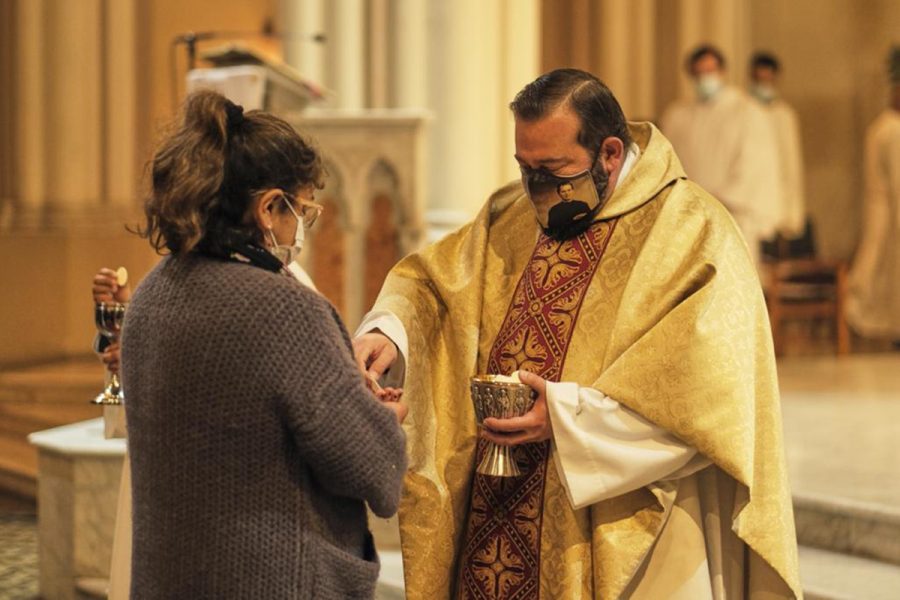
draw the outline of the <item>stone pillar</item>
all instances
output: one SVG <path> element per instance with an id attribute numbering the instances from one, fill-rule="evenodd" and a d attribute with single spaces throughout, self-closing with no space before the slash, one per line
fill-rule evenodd
<path id="1" fill-rule="evenodd" d="M 632 23 L 641 23 L 640 27 L 632 28 L 636 41 L 629 74 L 632 84 L 632 103 L 628 108 L 626 114 L 629 118 L 648 120 L 655 118 L 657 110 L 655 103 L 656 99 L 656 47 L 657 24 L 655 18 L 655 0 L 635 0 L 627 4 L 631 9 Z"/>
<path id="2" fill-rule="evenodd" d="M 499 163 L 498 185 L 521 176 L 518 165 L 514 158 L 514 121 L 508 106 L 516 94 L 528 83 L 534 80 L 540 74 L 540 6 L 538 0 L 504 0 L 502 23 L 503 46 L 501 51 L 503 82 L 499 102 L 496 108 L 500 125 L 499 138 Z"/>
<path id="3" fill-rule="evenodd" d="M 367 67 L 368 71 L 368 107 L 377 109 L 388 108 L 390 100 L 389 96 L 390 80 L 389 73 L 390 69 L 389 60 L 390 43 L 389 18 L 389 5 L 388 0 L 369 0 L 368 35 L 367 45 L 368 51 Z"/>
<path id="4" fill-rule="evenodd" d="M 285 37 L 283 46 L 285 61 L 300 72 L 305 77 L 318 84 L 325 84 L 324 68 L 325 49 L 334 41 L 327 38 L 324 44 L 314 42 L 308 37 L 325 31 L 325 14 L 323 0 L 281 0 L 281 18 Z"/>
<path id="5" fill-rule="evenodd" d="M 392 0 L 392 67 L 389 74 L 392 78 L 393 94 L 393 105 L 400 108 L 423 108 L 428 106 L 428 96 L 426 72 L 429 56 L 428 32 L 427 27 L 428 6 L 424 0 Z"/>
<path id="6" fill-rule="evenodd" d="M 537 76 L 537 52 L 538 36 L 533 35 L 538 6 L 532 2 L 481 2 L 477 0 L 460 0 L 453 3 L 434 1 L 429 4 L 428 35 L 432 51 L 428 58 L 428 77 L 429 103 L 435 114 L 430 140 L 429 221 L 443 220 L 449 228 L 472 217 L 481 207 L 489 194 L 508 179 L 513 170 L 506 156 L 514 152 L 508 124 L 512 119 L 505 107 L 511 99 L 509 90 Z"/>
<path id="7" fill-rule="evenodd" d="M 359 109 L 365 107 L 365 85 L 364 36 L 365 7 L 362 0 L 335 0 L 328 5 L 331 11 L 328 36 L 329 42 L 330 73 L 327 81 L 337 94 L 336 106 L 343 109 Z"/>
<path id="8" fill-rule="evenodd" d="M 601 28 L 598 32 L 600 55 L 598 59 L 600 67 L 597 73 L 615 94 L 628 118 L 651 118 L 654 113 L 654 72 L 655 24 L 653 0 L 635 0 L 627 3 L 617 4 L 605 3 L 600 6 L 597 25 Z M 640 23 L 641 27 L 631 27 L 632 23 Z"/>
<path id="9" fill-rule="evenodd" d="M 104 51 L 105 77 L 105 152 L 106 164 L 104 185 L 107 209 L 124 214 L 132 206 L 137 195 L 137 185 L 140 169 L 140 160 L 137 155 L 137 96 L 138 92 L 137 71 L 137 0 L 118 0 L 106 4 L 106 17 L 104 21 L 104 31 L 106 43 Z"/>
<path id="10" fill-rule="evenodd" d="M 672 58 L 677 61 L 678 71 L 681 75 L 678 88 L 679 96 L 684 97 L 692 97 L 693 93 L 691 81 L 684 69 L 684 60 L 688 53 L 699 44 L 705 41 L 709 41 L 709 37 L 704 37 L 703 20 L 704 13 L 703 0 L 680 0 L 677 25 L 678 34 L 677 47 L 677 56 Z"/>
<path id="11" fill-rule="evenodd" d="M 14 215 L 13 219 L 16 227 L 36 226 L 41 222 L 45 191 L 46 174 L 44 161 L 46 108 L 45 104 L 44 53 L 48 47 L 44 25 L 46 6 L 45 0 L 16 3 L 16 42 L 15 53 L 17 57 L 14 69 L 16 107 L 14 139 L 16 143 L 14 150 L 16 179 Z"/>
<path id="12" fill-rule="evenodd" d="M 11 227 L 12 209 L 12 200 L 14 196 L 14 154 L 12 145 L 14 126 L 14 93 L 0 94 L 0 232 Z M 14 26 L 14 5 L 9 2 L 1 2 L 0 7 L 0 89 L 9 90 L 15 89 L 14 68 L 15 47 Z"/>
<path id="13" fill-rule="evenodd" d="M 69 225 L 73 216 L 83 216 L 85 209 L 97 206 L 101 197 L 104 168 L 103 153 L 103 120 L 105 110 L 103 88 L 103 0 L 83 0 L 78 2 L 55 1 L 44 4 L 49 9 L 44 20 L 46 28 L 44 82 L 46 135 L 53 141 L 44 147 L 47 207 L 51 225 Z"/>

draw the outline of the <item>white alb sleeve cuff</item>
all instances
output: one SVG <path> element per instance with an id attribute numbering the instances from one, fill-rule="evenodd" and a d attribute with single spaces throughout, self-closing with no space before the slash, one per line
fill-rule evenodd
<path id="1" fill-rule="evenodd" d="M 387 310 L 374 310 L 366 314 L 353 337 L 358 337 L 366 333 L 378 330 L 386 336 L 398 347 L 398 358 L 383 376 L 380 383 L 383 387 L 403 387 L 408 350 L 408 338 L 403 324 L 395 314 Z"/>
<path id="2" fill-rule="evenodd" d="M 547 399 L 553 435 L 554 459 L 562 481 L 573 507 L 577 509 L 617 496 L 662 480 L 686 476 L 709 464 L 707 459 L 669 433 L 595 389 L 568 382 L 547 382 Z"/>

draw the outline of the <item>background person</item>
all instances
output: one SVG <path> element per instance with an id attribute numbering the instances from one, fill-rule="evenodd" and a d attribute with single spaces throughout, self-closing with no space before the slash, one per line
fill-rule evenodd
<path id="1" fill-rule="evenodd" d="M 900 145 L 900 45 L 890 50 L 888 61 L 888 73 L 890 85 L 889 104 L 869 127 L 866 133 L 864 152 L 864 209 L 859 247 L 850 272 L 848 290 L 847 316 L 849 324 L 862 336 L 900 341 Z"/>
<path id="2" fill-rule="evenodd" d="M 778 151 L 772 126 L 760 107 L 741 90 L 725 83 L 725 58 L 717 48 L 706 44 L 693 51 L 687 59 L 687 70 L 694 82 L 695 95 L 694 99 L 677 101 L 666 109 L 660 122 L 661 129 L 671 143 L 689 177 L 725 205 L 739 226 L 755 260 L 759 259 L 761 240 L 771 237 L 775 232 L 781 202 L 778 181 Z"/>
<path id="3" fill-rule="evenodd" d="M 752 58 L 750 64 L 751 87 L 750 94 L 758 102 L 769 121 L 776 140 L 779 192 L 776 197 L 780 202 L 777 213 L 776 232 L 786 239 L 796 238 L 802 235 L 806 224 L 805 178 L 800 126 L 796 111 L 780 94 L 778 88 L 781 75 L 781 64 L 777 57 L 768 52 L 756 52 Z"/>

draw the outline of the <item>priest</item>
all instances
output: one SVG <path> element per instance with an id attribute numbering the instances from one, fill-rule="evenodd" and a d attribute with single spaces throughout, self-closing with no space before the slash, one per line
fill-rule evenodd
<path id="1" fill-rule="evenodd" d="M 395 265 L 353 345 L 361 368 L 393 385 L 405 379 L 410 466 L 399 516 L 407 593 L 409 598 L 734 598 L 758 592 L 774 599 L 800 596 L 795 535 L 783 451 L 781 419 L 770 332 L 755 269 L 734 222 L 720 203 L 686 176 L 667 139 L 649 123 L 628 123 L 608 87 L 587 72 L 563 68 L 543 75 L 520 91 L 511 105 L 516 124 L 515 145 L 523 178 L 494 192 L 472 223 Z M 479 434 L 468 388 L 471 375 L 515 373 L 537 393 L 534 409 L 518 419 L 488 419 Z M 522 476 L 497 479 L 474 473 L 487 441 L 510 445 Z M 548 216 L 563 182 L 590 208 L 589 215 L 550 225 Z"/>

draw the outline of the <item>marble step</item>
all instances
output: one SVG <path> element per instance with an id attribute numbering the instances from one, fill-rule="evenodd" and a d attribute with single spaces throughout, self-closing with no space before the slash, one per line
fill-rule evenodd
<path id="1" fill-rule="evenodd" d="M 858 557 L 869 558 L 900 566 L 900 509 L 892 506 L 872 504 L 859 501 L 808 494 L 795 494 L 793 500 L 798 541 L 801 545 Z M 900 586 L 895 597 L 900 598 Z"/>
<path id="2" fill-rule="evenodd" d="M 896 600 L 900 595 L 900 566 L 863 558 L 800 545 L 799 551 L 801 580 L 806 600 Z"/>

